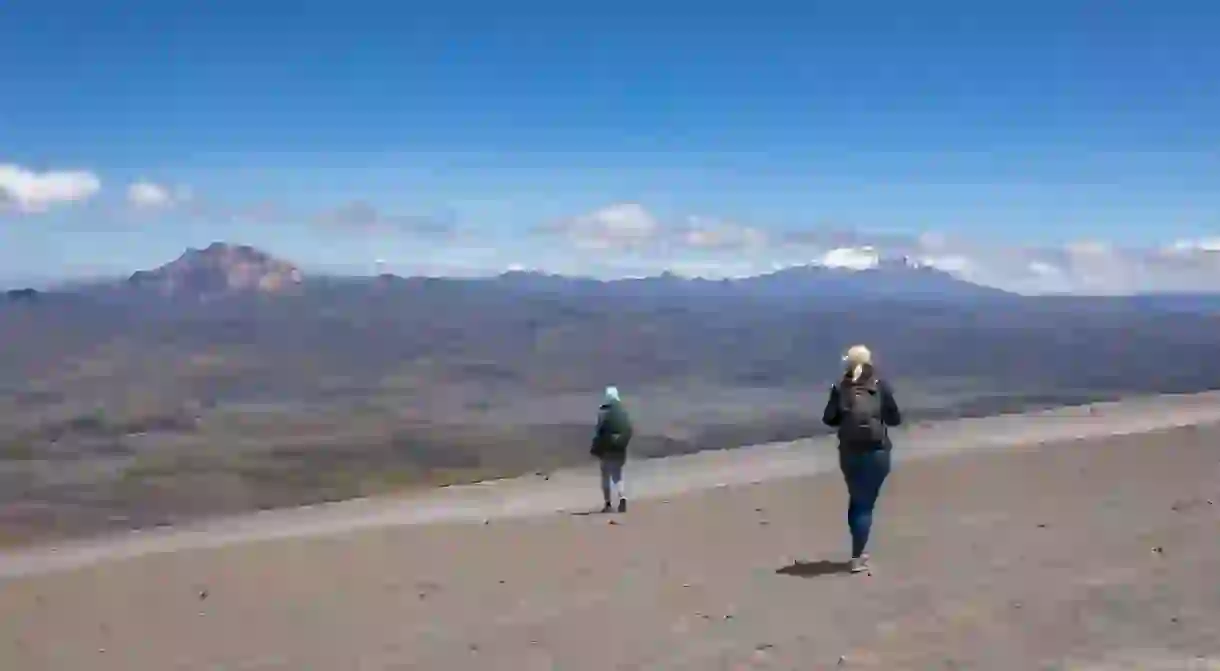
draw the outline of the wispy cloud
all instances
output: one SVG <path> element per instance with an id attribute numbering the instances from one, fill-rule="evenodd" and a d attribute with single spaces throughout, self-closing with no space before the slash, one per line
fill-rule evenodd
<path id="1" fill-rule="evenodd" d="M 196 221 L 232 224 L 267 225 L 307 225 L 337 233 L 402 233 L 438 236 L 454 233 L 457 225 L 450 216 L 416 215 L 389 213 L 365 201 L 350 201 L 336 206 L 312 210 L 292 207 L 269 200 L 240 203 L 228 202 L 182 188 L 172 190 L 152 182 L 137 182 L 128 187 L 128 205 L 141 210 L 163 210 L 174 208 L 179 213 Z"/>
<path id="2" fill-rule="evenodd" d="M 0 164 L 0 210 L 8 210 L 23 214 L 35 214 L 44 212 L 54 206 L 85 201 L 97 194 L 101 188 L 101 181 L 93 172 L 81 170 L 51 170 L 39 172 L 13 164 Z"/>
<path id="3" fill-rule="evenodd" d="M 145 180 L 140 180 L 128 185 L 126 196 L 128 205 L 139 210 L 162 210 L 171 208 L 193 201 L 193 191 L 188 187 L 181 186 L 172 188 L 153 182 Z"/>
<path id="4" fill-rule="evenodd" d="M 679 234 L 679 241 L 681 245 L 692 249 L 728 251 L 733 250 L 760 250 L 767 247 L 771 241 L 767 233 L 758 228 L 746 226 L 722 220 L 695 215 L 687 218 L 685 227 Z"/>
<path id="5" fill-rule="evenodd" d="M 602 250 L 610 252 L 661 254 L 677 251 L 705 252 L 756 251 L 766 248 L 770 243 L 768 234 L 759 228 L 740 225 L 731 221 L 698 215 L 691 215 L 675 220 L 665 220 L 642 205 L 628 202 L 611 204 L 598 209 L 539 226 L 535 231 L 545 236 L 558 238 L 564 243 L 580 250 Z"/>
<path id="6" fill-rule="evenodd" d="M 360 230 L 366 232 L 393 231 L 420 234 L 447 234 L 455 231 L 455 223 L 451 217 L 441 216 L 388 213 L 365 201 L 359 200 L 348 202 L 315 214 L 311 218 L 314 224 L 330 227 Z"/>
<path id="7" fill-rule="evenodd" d="M 610 250 L 639 249 L 655 242 L 661 232 L 661 225 L 658 219 L 642 205 L 635 203 L 617 203 L 590 212 L 540 226 L 537 231 L 545 235 L 558 235 L 577 248 L 588 250 Z"/>
<path id="8" fill-rule="evenodd" d="M 853 272 L 875 267 L 888 259 L 940 270 L 964 280 L 1025 293 L 1123 294 L 1150 291 L 1205 291 L 1220 286 L 1220 237 L 1175 241 L 1156 248 L 1123 248 L 1104 240 L 1081 240 L 1062 245 L 1000 245 L 929 230 L 920 234 L 874 232 L 827 226 L 779 232 L 705 216 L 688 216 L 671 223 L 656 216 L 638 203 L 615 204 L 544 227 L 543 232 L 578 250 L 601 250 L 600 255 L 581 257 L 584 271 L 601 275 L 659 273 L 665 271 L 712 278 L 748 275 L 796 265 L 819 265 Z M 563 263 L 556 260 L 555 269 L 563 271 Z"/>

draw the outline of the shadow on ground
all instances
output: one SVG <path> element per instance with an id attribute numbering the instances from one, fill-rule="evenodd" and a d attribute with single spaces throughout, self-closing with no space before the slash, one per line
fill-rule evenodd
<path id="1" fill-rule="evenodd" d="M 818 560 L 813 562 L 797 561 L 790 565 L 777 569 L 776 573 L 780 575 L 792 576 L 804 578 L 811 578 L 835 575 L 843 575 L 850 574 L 851 562 L 843 561 Z"/>

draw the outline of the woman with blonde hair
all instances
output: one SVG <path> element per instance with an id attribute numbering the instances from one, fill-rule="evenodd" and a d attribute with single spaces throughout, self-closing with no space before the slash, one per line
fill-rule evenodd
<path id="1" fill-rule="evenodd" d="M 852 540 L 851 571 L 858 572 L 869 570 L 869 555 L 865 552 L 871 529 L 873 512 L 878 496 L 890 470 L 892 445 L 888 433 L 888 427 L 901 425 L 902 418 L 890 385 L 876 375 L 870 350 L 865 345 L 854 345 L 843 355 L 844 371 L 841 379 L 832 385 L 823 416 L 824 424 L 837 429 L 840 467 L 849 492 L 848 524 Z"/>

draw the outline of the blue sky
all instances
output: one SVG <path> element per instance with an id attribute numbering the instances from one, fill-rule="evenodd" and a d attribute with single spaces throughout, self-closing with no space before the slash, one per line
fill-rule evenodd
<path id="1" fill-rule="evenodd" d="M 1062 248 L 1085 240 L 1141 250 L 1220 237 L 1220 5 L 1207 2 L 929 2 L 658 3 L 488 2 L 406 3 L 238 1 L 10 0 L 0 7 L 0 143 L 0 204 L 0 280 L 105 272 L 160 264 L 189 246 L 224 240 L 261 245 L 310 267 L 366 270 L 377 257 L 398 271 L 498 270 L 508 263 L 562 269 L 576 257 L 627 273 L 687 262 L 733 264 L 749 253 L 751 268 L 814 258 L 826 245 L 792 243 L 845 229 L 892 237 L 947 236 L 961 248 Z M 573 245 L 572 228 L 615 236 L 602 212 L 633 203 L 662 245 Z M 658 232 L 697 227 L 691 217 L 762 233 L 768 245 L 706 249 Z M 62 171 L 86 171 L 98 184 L 54 197 L 30 195 L 49 176 Z M 355 203 L 378 214 L 344 222 L 327 214 Z M 161 189 L 138 205 L 130 200 L 130 185 L 143 180 Z M 454 232 L 421 231 L 407 221 L 443 220 Z"/>

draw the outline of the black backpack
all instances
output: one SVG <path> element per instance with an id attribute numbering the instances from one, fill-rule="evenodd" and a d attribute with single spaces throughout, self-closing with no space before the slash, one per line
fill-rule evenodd
<path id="1" fill-rule="evenodd" d="M 838 430 L 838 436 L 841 443 L 848 446 L 867 448 L 883 445 L 886 438 L 886 427 L 882 418 L 882 397 L 875 378 L 854 383 L 846 380 L 840 384 L 839 394 L 841 421 Z"/>

